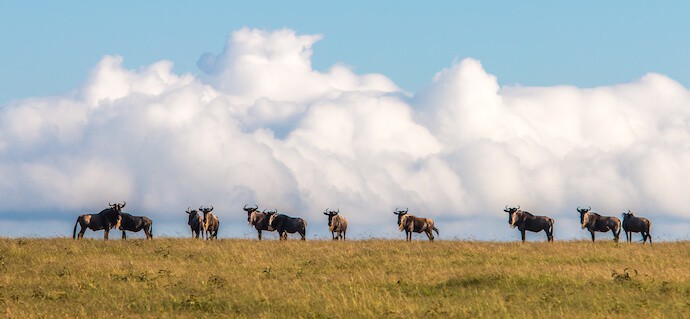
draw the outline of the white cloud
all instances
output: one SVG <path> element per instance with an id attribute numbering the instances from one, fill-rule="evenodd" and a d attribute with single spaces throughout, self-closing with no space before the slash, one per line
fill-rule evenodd
<path id="1" fill-rule="evenodd" d="M 389 78 L 379 74 L 358 74 L 339 64 L 322 73 L 311 67 L 312 46 L 321 35 L 298 35 L 292 30 L 267 31 L 244 29 L 233 32 L 221 54 L 204 54 L 198 63 L 204 76 L 172 74 L 172 63 L 165 60 L 137 70 L 124 69 L 121 57 L 105 56 L 75 95 L 68 97 L 38 97 L 17 101 L 0 109 L 0 199 L 4 207 L 0 219 L 16 220 L 37 212 L 68 224 L 79 212 L 99 210 L 106 202 L 127 200 L 130 211 L 152 215 L 171 235 L 186 234 L 183 211 L 189 206 L 214 205 L 226 227 L 221 227 L 226 236 L 255 235 L 245 228 L 241 208 L 246 202 L 308 218 L 312 235 L 326 237 L 324 208 L 339 208 L 350 220 L 353 235 L 397 234 L 393 207 L 409 207 L 411 212 L 436 218 L 443 238 L 517 238 L 514 230 L 508 229 L 502 206 L 519 204 L 534 213 L 551 215 L 557 219 L 556 235 L 578 236 L 575 207 L 582 204 L 611 215 L 632 209 L 655 220 L 689 220 L 684 195 L 690 181 L 690 91 L 670 78 L 650 73 L 635 82 L 587 89 L 568 86 L 542 87 L 504 87 L 474 59 L 461 60 L 440 71 L 426 89 L 416 94 L 403 93 Z"/>

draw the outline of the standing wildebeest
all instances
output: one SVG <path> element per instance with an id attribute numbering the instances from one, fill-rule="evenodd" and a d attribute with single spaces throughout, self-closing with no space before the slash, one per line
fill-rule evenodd
<path id="1" fill-rule="evenodd" d="M 517 208 L 511 208 L 505 207 L 504 211 L 509 214 L 509 223 L 512 228 L 517 227 L 521 233 L 522 242 L 525 242 L 525 231 L 527 230 L 535 232 L 545 231 L 549 242 L 553 242 L 553 227 L 554 221 L 552 218 L 545 216 L 536 216 L 528 212 L 521 210 L 519 204 Z"/>
<path id="2" fill-rule="evenodd" d="M 582 229 L 587 228 L 591 234 L 592 241 L 595 242 L 595 231 L 604 232 L 612 231 L 615 243 L 619 241 L 619 235 L 621 231 L 621 221 L 617 217 L 607 216 L 602 216 L 597 213 L 591 212 L 591 207 L 585 208 L 581 208 L 578 206 L 577 210 L 580 214 L 581 225 Z"/>
<path id="3" fill-rule="evenodd" d="M 199 238 L 200 234 L 203 240 L 204 237 L 204 225 L 202 217 L 200 217 L 197 210 L 190 210 L 189 206 L 186 212 L 188 215 L 188 224 L 190 227 L 192 234 L 192 238 Z"/>
<path id="4" fill-rule="evenodd" d="M 121 213 L 122 218 L 119 229 L 122 230 L 122 239 L 126 239 L 126 235 L 125 231 L 139 232 L 143 229 L 147 239 L 152 239 L 152 220 L 145 216 L 134 216 L 127 213 Z"/>
<path id="5" fill-rule="evenodd" d="M 247 212 L 247 220 L 250 226 L 254 226 L 258 233 L 258 239 L 261 240 L 262 238 L 262 231 L 274 231 L 275 229 L 269 225 L 270 216 L 278 212 L 262 212 L 258 212 L 258 206 L 253 208 L 251 207 L 247 208 L 246 203 L 243 210 Z"/>
<path id="6" fill-rule="evenodd" d="M 643 237 L 643 245 L 648 238 L 652 245 L 652 238 L 650 233 L 651 223 L 648 219 L 641 217 L 635 217 L 629 209 L 628 212 L 623 214 L 623 218 L 622 227 L 625 232 L 627 242 L 632 242 L 632 232 L 640 232 Z"/>
<path id="7" fill-rule="evenodd" d="M 269 221 L 269 225 L 275 229 L 278 233 L 280 237 L 279 240 L 287 240 L 287 234 L 298 232 L 301 236 L 301 240 L 306 240 L 306 229 L 307 223 L 304 219 L 291 217 L 283 214 L 279 214 L 275 213 L 270 216 Z"/>
<path id="8" fill-rule="evenodd" d="M 121 209 L 126 206 L 126 201 L 122 204 L 117 203 L 115 204 L 109 204 L 110 208 L 105 209 L 97 214 L 88 214 L 80 215 L 77 219 L 73 231 L 73 239 L 82 239 L 87 228 L 93 231 L 104 230 L 104 239 L 108 240 L 109 230 L 114 227 L 119 228 L 121 221 Z M 80 225 L 80 230 L 77 237 L 76 231 L 77 225 Z"/>
<path id="9" fill-rule="evenodd" d="M 337 239 L 346 240 L 346 232 L 348 224 L 347 220 L 343 216 L 339 215 L 339 209 L 336 211 L 329 211 L 327 208 L 325 212 L 324 210 L 324 215 L 328 215 L 328 222 L 329 230 L 331 231 L 333 240 L 339 240 Z"/>
<path id="10" fill-rule="evenodd" d="M 432 219 L 428 218 L 417 217 L 413 215 L 408 215 L 408 209 L 402 210 L 395 209 L 394 214 L 398 215 L 398 221 L 397 221 L 400 231 L 405 230 L 406 234 L 406 241 L 412 241 L 412 232 L 420 233 L 423 232 L 427 235 L 430 241 L 434 241 L 432 230 L 436 232 L 437 235 L 439 235 L 438 229 L 434 226 L 434 222 Z"/>
<path id="11" fill-rule="evenodd" d="M 206 231 L 206 238 L 210 240 L 217 239 L 217 237 L 219 226 L 219 218 L 215 215 L 210 212 L 214 210 L 213 206 L 210 208 L 204 208 L 202 205 L 199 209 L 203 214 L 204 224 L 204 228 Z"/>

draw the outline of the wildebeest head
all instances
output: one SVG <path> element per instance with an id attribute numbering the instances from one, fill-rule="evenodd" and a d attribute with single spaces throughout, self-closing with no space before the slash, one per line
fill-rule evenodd
<path id="1" fill-rule="evenodd" d="M 394 214 L 398 215 L 398 218 L 397 223 L 400 227 L 403 217 L 404 216 L 408 213 L 409 209 L 409 208 L 404 209 L 406 210 L 399 210 L 397 207 L 396 210 L 395 209 Z"/>
<path id="2" fill-rule="evenodd" d="M 190 225 L 193 223 L 194 219 L 198 219 L 199 218 L 197 210 L 191 210 L 191 209 L 189 206 L 188 208 L 186 211 L 186 212 L 188 215 L 188 225 Z"/>
<path id="3" fill-rule="evenodd" d="M 517 206 L 519 207 L 510 207 L 510 208 L 506 205 L 503 212 L 507 212 L 509 215 L 509 224 L 513 229 L 517 226 L 516 224 L 522 214 L 522 210 L 520 210 L 520 205 Z"/>
<path id="4" fill-rule="evenodd" d="M 251 217 L 252 213 L 258 211 L 258 205 L 255 205 L 255 207 L 247 207 L 247 204 L 245 204 L 243 210 L 247 212 L 247 220 L 250 224 L 251 222 Z"/>
<path id="5" fill-rule="evenodd" d="M 323 213 L 323 214 L 328 216 L 328 225 L 329 227 L 332 226 L 332 220 L 334 216 L 338 215 L 339 211 L 339 209 L 336 210 L 338 211 L 331 211 L 327 208 Z"/>
<path id="6" fill-rule="evenodd" d="M 628 210 L 627 214 L 626 212 L 622 213 L 622 216 L 625 221 L 626 218 L 633 217 L 634 217 L 634 214 L 630 211 L 632 210 Z"/>
<path id="7" fill-rule="evenodd" d="M 123 204 L 117 203 L 113 204 L 109 203 L 110 208 L 117 213 L 117 217 L 115 226 L 112 226 L 117 229 L 121 228 L 122 215 L 121 217 L 122 211 L 122 207 L 123 209 L 126 205 L 126 201 L 123 201 Z"/>
<path id="8" fill-rule="evenodd" d="M 581 223 L 581 227 L 584 229 L 589 222 L 591 207 L 588 206 L 588 208 L 580 208 L 580 206 L 578 206 L 577 210 L 580 214 Z"/>
<path id="9" fill-rule="evenodd" d="M 205 208 L 202 206 L 198 209 L 203 213 L 204 219 L 212 210 L 213 212 L 214 207 L 212 205 L 211 208 Z"/>

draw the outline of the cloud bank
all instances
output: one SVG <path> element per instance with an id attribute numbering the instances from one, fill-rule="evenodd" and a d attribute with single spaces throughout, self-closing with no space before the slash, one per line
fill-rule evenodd
<path id="1" fill-rule="evenodd" d="M 601 213 L 617 216 L 630 209 L 670 227 L 662 231 L 669 239 L 690 220 L 685 193 L 690 186 L 690 91 L 665 75 L 650 73 L 631 83 L 596 88 L 499 86 L 496 76 L 485 71 L 479 61 L 467 57 L 438 72 L 426 89 L 413 93 L 405 92 L 382 74 L 357 74 L 342 64 L 320 72 L 311 66 L 312 45 L 322 37 L 318 35 L 300 35 L 291 30 L 270 31 L 243 29 L 230 34 L 223 52 L 203 54 L 198 62 L 203 75 L 173 74 L 171 61 L 161 61 L 137 70 L 124 69 L 121 56 L 106 56 L 95 66 L 87 80 L 69 96 L 37 97 L 12 102 L 0 109 L 0 184 L 1 218 L 18 235 L 23 235 L 20 221 L 38 216 L 48 225 L 68 225 L 56 233 L 67 235 L 77 214 L 99 211 L 107 202 L 126 200 L 131 213 L 150 215 L 163 229 L 158 235 L 186 235 L 185 208 L 213 204 L 221 219 L 221 236 L 254 237 L 241 208 L 248 203 L 306 218 L 310 223 L 309 237 L 327 237 L 324 208 L 338 208 L 350 221 L 353 236 L 398 236 L 392 209 L 409 206 L 410 212 L 436 219 L 443 238 L 516 239 L 517 231 L 508 228 L 503 206 L 518 205 L 535 213 L 556 218 L 556 238 L 583 238 L 574 208 L 588 204 Z"/>

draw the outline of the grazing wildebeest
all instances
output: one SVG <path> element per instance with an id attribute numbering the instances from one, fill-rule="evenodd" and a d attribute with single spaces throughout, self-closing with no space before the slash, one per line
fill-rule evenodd
<path id="1" fill-rule="evenodd" d="M 423 232 L 427 235 L 430 241 L 434 241 L 432 230 L 436 232 L 437 235 L 439 235 L 438 229 L 434 226 L 434 222 L 432 219 L 428 218 L 417 217 L 413 215 L 408 214 L 409 209 L 399 210 L 396 208 L 394 214 L 398 215 L 398 221 L 397 221 L 400 231 L 405 230 L 406 234 L 406 241 L 412 241 L 412 232 L 420 233 Z"/>
<path id="2" fill-rule="evenodd" d="M 643 245 L 648 238 L 652 245 L 652 238 L 650 233 L 651 223 L 648 219 L 641 217 L 635 217 L 629 209 L 628 212 L 623 214 L 623 218 L 622 227 L 625 232 L 627 242 L 632 242 L 632 232 L 640 232 L 643 237 Z"/>
<path id="3" fill-rule="evenodd" d="M 517 227 L 521 233 L 522 242 L 525 242 L 525 231 L 527 230 L 535 232 L 545 231 L 549 242 L 553 242 L 553 227 L 554 221 L 552 218 L 545 216 L 536 216 L 528 212 L 521 210 L 519 204 L 517 208 L 511 208 L 505 207 L 504 211 L 509 214 L 509 223 L 512 228 Z"/>
<path id="4" fill-rule="evenodd" d="M 186 211 L 188 215 L 188 224 L 190 227 L 192 234 L 192 238 L 199 238 L 200 234 L 203 240 L 204 237 L 204 227 L 203 218 L 199 215 L 197 210 L 190 210 L 190 206 Z"/>
<path id="5" fill-rule="evenodd" d="M 603 216 L 597 213 L 591 211 L 591 207 L 585 208 L 581 208 L 578 206 L 577 210 L 580 214 L 581 225 L 582 229 L 587 228 L 591 234 L 592 241 L 595 241 L 595 231 L 603 232 L 607 232 L 610 230 L 613 234 L 615 243 L 619 241 L 619 235 L 621 231 L 621 221 L 617 217 L 607 216 Z"/>
<path id="6" fill-rule="evenodd" d="M 206 231 L 206 238 L 210 240 L 217 239 L 217 237 L 219 226 L 219 218 L 215 215 L 210 212 L 214 210 L 213 206 L 210 208 L 204 208 L 203 206 L 198 209 L 203 212 L 204 228 Z"/>
<path id="7" fill-rule="evenodd" d="M 300 218 L 291 217 L 283 214 L 279 214 L 275 213 L 270 216 L 269 221 L 269 225 L 275 229 L 278 233 L 280 237 L 279 240 L 287 240 L 287 234 L 298 232 L 301 236 L 301 240 L 306 240 L 306 229 L 307 223 L 304 219 Z"/>
<path id="8" fill-rule="evenodd" d="M 329 209 L 326 209 L 323 214 L 328 216 L 328 222 L 329 230 L 331 231 L 333 240 L 346 240 L 346 233 L 348 224 L 347 220 L 343 216 L 339 215 L 339 209 L 336 211 L 329 211 Z"/>
<path id="9" fill-rule="evenodd" d="M 121 209 L 126 206 L 126 201 L 122 204 L 117 203 L 115 204 L 109 204 L 110 208 L 105 209 L 97 214 L 88 214 L 80 215 L 77 219 L 73 231 L 73 239 L 82 239 L 87 228 L 93 231 L 104 230 L 104 239 L 108 240 L 109 230 L 114 227 L 119 228 L 121 221 Z M 80 225 L 80 230 L 77 237 L 76 231 L 77 225 Z"/>
<path id="10" fill-rule="evenodd" d="M 126 239 L 126 231 L 138 232 L 143 229 L 147 239 L 152 239 L 152 220 L 145 216 L 134 216 L 127 213 L 121 213 L 122 218 L 119 229 L 122 231 L 122 239 Z"/>
<path id="11" fill-rule="evenodd" d="M 246 204 L 243 209 L 243 210 L 247 212 L 247 220 L 250 226 L 254 226 L 258 233 L 258 239 L 261 240 L 262 238 L 262 231 L 274 231 L 275 229 L 269 225 L 269 220 L 271 215 L 275 214 L 276 212 L 259 212 L 258 210 L 258 206 L 252 208 L 252 207 L 247 208 Z"/>

